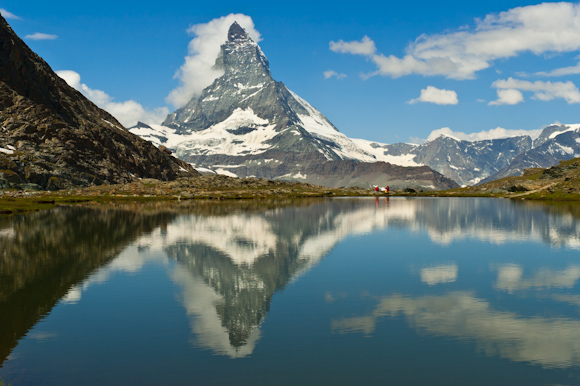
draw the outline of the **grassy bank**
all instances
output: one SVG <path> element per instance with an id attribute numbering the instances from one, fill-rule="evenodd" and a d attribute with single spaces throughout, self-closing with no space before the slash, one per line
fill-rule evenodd
<path id="1" fill-rule="evenodd" d="M 370 189 L 354 188 L 330 188 L 309 184 L 284 182 L 253 178 L 240 179 L 223 176 L 204 176 L 193 178 L 183 178 L 168 182 L 150 179 L 146 179 L 118 185 L 104 185 L 52 192 L 2 191 L 0 197 L 0 215 L 8 215 L 50 209 L 60 205 L 91 204 L 122 202 L 126 203 L 137 202 L 196 200 L 200 199 L 231 200 L 247 199 L 256 200 L 291 198 L 367 196 L 385 195 Z M 522 176 L 505 178 L 479 185 L 436 192 L 416 192 L 411 190 L 390 192 L 389 196 L 469 197 L 497 197 L 527 200 L 580 201 L 580 159 L 573 159 L 547 169 L 527 169 Z"/>

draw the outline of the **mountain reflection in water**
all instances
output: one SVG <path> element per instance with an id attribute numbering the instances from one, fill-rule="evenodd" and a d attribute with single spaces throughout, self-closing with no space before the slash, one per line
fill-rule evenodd
<path id="1" fill-rule="evenodd" d="M 0 224 L 0 315 L 11 315 L 0 319 L 0 363 L 4 362 L 19 340 L 60 301 L 64 303 L 82 302 L 83 292 L 93 285 L 106 282 L 112 271 L 137 272 L 149 261 L 175 262 L 169 274 L 180 290 L 180 301 L 189 320 L 195 346 L 234 358 L 251 356 L 261 336 L 260 326 L 269 312 L 274 294 L 311 269 L 344 238 L 389 228 L 426 233 L 435 244 L 448 245 L 460 240 L 471 239 L 496 244 L 512 242 L 534 242 L 580 250 L 580 221 L 575 213 L 564 208 L 486 199 L 358 199 L 310 200 L 260 206 L 253 203 L 192 203 L 180 205 L 150 207 L 88 208 L 64 208 L 21 217 L 2 219 Z M 367 315 L 332 320 L 331 328 L 335 332 L 373 334 L 381 318 L 403 315 L 413 328 L 434 335 L 474 340 L 486 354 L 553 367 L 577 366 L 580 362 L 580 320 L 561 317 L 524 317 L 514 312 L 496 310 L 484 299 L 469 291 L 457 291 L 433 296 L 414 296 L 395 293 L 378 298 L 377 308 Z M 492 287 L 509 294 L 531 289 L 572 288 L 580 279 L 580 264 L 572 264 L 563 269 L 544 268 L 532 274 L 526 273 L 521 264 L 507 263 L 492 268 L 498 277 Z M 430 288 L 458 281 L 459 269 L 455 262 L 419 268 L 420 281 Z M 580 305 L 579 296 L 561 294 L 550 297 L 555 301 Z M 327 294 L 327 299 L 338 302 L 344 297 Z"/>

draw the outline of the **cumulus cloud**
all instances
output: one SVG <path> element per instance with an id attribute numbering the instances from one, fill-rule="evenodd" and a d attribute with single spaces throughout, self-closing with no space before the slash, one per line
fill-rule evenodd
<path id="1" fill-rule="evenodd" d="M 331 70 L 327 70 L 329 71 L 324 71 L 324 78 L 327 79 L 334 77 L 338 79 L 343 79 L 347 77 L 347 75 L 343 73 L 336 73 L 338 72 Z"/>
<path id="2" fill-rule="evenodd" d="M 484 18 L 475 20 L 475 28 L 463 29 L 431 35 L 423 34 L 407 47 L 402 57 L 377 53 L 372 39 L 365 37 L 361 42 L 331 42 L 331 50 L 337 52 L 364 55 L 376 64 L 377 70 L 367 76 L 382 75 L 394 78 L 412 74 L 418 74 L 426 76 L 440 75 L 452 79 L 473 79 L 478 71 L 489 68 L 495 60 L 514 57 L 527 52 L 535 54 L 572 52 L 580 49 L 580 3 L 545 3 L 514 8 L 498 14 L 489 14 Z"/>
<path id="3" fill-rule="evenodd" d="M 55 72 L 72 87 L 80 92 L 99 107 L 107 111 L 121 122 L 124 126 L 129 127 L 134 125 L 139 121 L 151 124 L 160 124 L 169 113 L 168 107 L 163 107 L 152 110 L 145 109 L 142 105 L 137 102 L 132 100 L 121 102 L 114 102 L 112 97 L 103 91 L 89 88 L 86 84 L 81 83 L 81 77 L 76 71 L 65 70 Z"/>
<path id="4" fill-rule="evenodd" d="M 511 89 L 498 89 L 497 91 L 498 99 L 494 101 L 489 102 L 488 105 L 514 105 L 523 102 L 524 100 L 523 94 L 518 90 L 509 88 Z"/>
<path id="5" fill-rule="evenodd" d="M 522 91 L 533 92 L 534 94 L 531 98 L 543 101 L 549 101 L 555 99 L 564 99 L 569 104 L 580 103 L 580 92 L 576 86 L 571 81 L 561 82 L 537 81 L 533 82 L 515 79 L 511 77 L 505 80 L 498 80 L 493 83 L 492 86 L 498 89 L 498 94 L 499 98 L 497 102 L 501 99 L 500 91 L 505 90 L 512 90 L 512 98 L 517 96 L 513 91 Z M 519 97 L 523 98 L 521 92 Z"/>
<path id="6" fill-rule="evenodd" d="M 7 9 L 0 8 L 0 15 L 6 19 L 11 19 L 20 20 L 21 18 L 14 14 L 6 10 Z"/>
<path id="7" fill-rule="evenodd" d="M 54 40 L 58 38 L 58 36 L 53 34 L 37 33 L 39 32 L 36 33 L 27 35 L 24 37 L 25 39 L 34 40 Z"/>
<path id="8" fill-rule="evenodd" d="M 458 104 L 458 100 L 456 91 L 451 90 L 439 89 L 429 85 L 426 89 L 422 89 L 419 98 L 413 99 L 406 103 L 413 104 L 420 102 L 432 103 L 440 105 L 454 105 Z"/>
<path id="9" fill-rule="evenodd" d="M 367 36 L 364 36 L 360 42 L 358 41 L 347 42 L 340 40 L 336 42 L 332 41 L 328 44 L 331 51 L 339 53 L 348 53 L 358 55 L 364 55 L 366 56 L 375 54 L 376 48 L 374 41 Z"/>
<path id="10" fill-rule="evenodd" d="M 459 140 L 472 142 L 476 141 L 496 139 L 507 138 L 519 136 L 529 136 L 533 139 L 536 139 L 541 133 L 543 129 L 533 130 L 509 130 L 504 128 L 498 127 L 494 129 L 467 134 L 463 132 L 451 130 L 449 127 L 438 129 L 431 132 L 426 141 L 431 141 L 443 135 L 449 137 Z"/>
<path id="11" fill-rule="evenodd" d="M 185 62 L 174 76 L 180 80 L 181 84 L 169 94 L 166 100 L 177 108 L 183 107 L 195 96 L 199 96 L 202 90 L 211 84 L 214 80 L 223 75 L 223 71 L 214 68 L 215 61 L 220 51 L 220 46 L 227 41 L 227 33 L 230 27 L 235 21 L 244 28 L 253 40 L 257 42 L 261 40 L 261 35 L 254 27 L 254 23 L 251 17 L 241 14 L 230 14 L 223 17 L 214 19 L 207 23 L 193 25 L 186 31 L 195 37 L 188 44 L 188 54 L 185 58 Z"/>

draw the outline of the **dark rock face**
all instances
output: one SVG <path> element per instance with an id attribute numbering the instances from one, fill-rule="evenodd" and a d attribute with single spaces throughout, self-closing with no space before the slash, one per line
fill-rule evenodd
<path id="1" fill-rule="evenodd" d="M 48 64 L 29 49 L 26 45 L 12 30 L 5 20 L 0 16 L 0 184 L 8 184 L 15 188 L 27 183 L 34 184 L 43 189 L 51 190 L 95 184 L 128 182 L 134 178 L 144 177 L 170 180 L 182 175 L 198 175 L 189 165 L 160 151 L 151 144 L 130 133 L 113 117 L 93 104 L 54 73 Z"/>

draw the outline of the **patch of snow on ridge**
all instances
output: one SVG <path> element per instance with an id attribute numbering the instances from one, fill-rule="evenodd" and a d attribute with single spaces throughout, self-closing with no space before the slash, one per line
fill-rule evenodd
<path id="1" fill-rule="evenodd" d="M 295 99 L 309 114 L 297 114 L 301 122 L 304 129 L 317 139 L 334 143 L 338 148 L 331 149 L 343 159 L 353 159 L 364 162 L 377 162 L 373 155 L 360 148 L 360 147 L 344 134 L 338 131 L 326 118 L 326 117 L 306 101 L 290 90 L 288 90 Z"/>
<path id="2" fill-rule="evenodd" d="M 423 166 L 423 164 L 415 162 L 414 159 L 417 155 L 410 153 L 406 154 L 397 156 L 384 154 L 385 150 L 384 147 L 386 144 L 375 142 L 377 141 L 370 141 L 362 139 L 351 139 L 352 142 L 356 144 L 359 148 L 365 152 L 375 157 L 371 160 L 363 160 L 366 162 L 385 162 L 401 166 Z M 417 144 L 412 146 L 418 146 Z"/>
<path id="3" fill-rule="evenodd" d="M 134 134 L 139 136 L 142 138 L 151 142 L 156 146 L 164 145 L 168 142 L 178 140 L 183 136 L 174 133 L 176 130 L 165 126 L 159 125 L 155 125 L 151 124 L 149 128 L 141 127 L 131 128 L 129 131 Z"/>
<path id="4" fill-rule="evenodd" d="M 295 98 L 297 102 L 305 108 L 309 115 L 297 114 L 302 122 L 304 126 L 303 126 L 307 131 L 316 136 L 317 134 L 324 137 L 328 137 L 332 138 L 338 134 L 347 137 L 338 131 L 322 114 L 306 101 L 290 90 L 288 89 L 291 95 Z"/>
<path id="5" fill-rule="evenodd" d="M 12 155 L 14 152 L 15 151 L 3 148 L 0 147 L 0 153 L 9 154 L 7 155 Z"/>
<path id="6" fill-rule="evenodd" d="M 235 174 L 227 170 L 223 169 L 219 168 L 221 169 L 216 169 L 215 172 L 220 175 L 225 175 L 225 176 L 237 178 L 238 176 Z"/>
<path id="7" fill-rule="evenodd" d="M 572 124 L 568 125 L 562 125 L 568 128 L 561 131 L 557 131 L 553 133 L 550 134 L 549 139 L 552 139 L 564 133 L 574 131 L 580 131 L 580 124 Z"/>
<path id="8" fill-rule="evenodd" d="M 251 108 L 244 109 L 237 108 L 227 119 L 210 127 L 205 130 L 194 132 L 190 134 L 172 136 L 167 142 L 167 147 L 175 149 L 177 156 L 195 154 L 215 154 L 238 155 L 259 154 L 264 152 L 271 147 L 267 142 L 278 134 L 274 129 L 275 125 L 255 114 Z M 227 130 L 235 130 L 241 127 L 247 127 L 254 128 L 254 130 L 244 134 L 234 134 Z"/>

